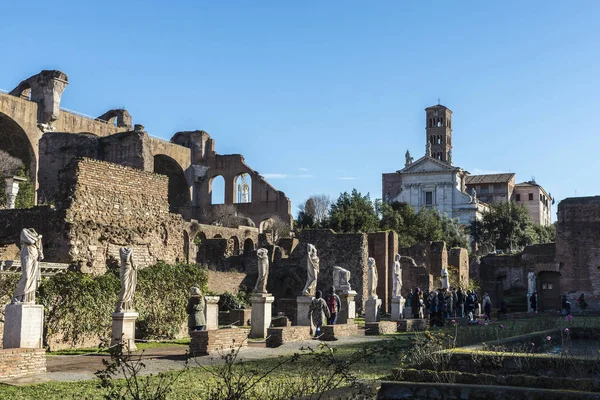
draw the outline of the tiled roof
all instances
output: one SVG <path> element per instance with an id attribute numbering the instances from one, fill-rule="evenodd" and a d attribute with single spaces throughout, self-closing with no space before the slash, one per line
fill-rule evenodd
<path id="1" fill-rule="evenodd" d="M 471 175 L 466 177 L 466 185 L 475 184 L 498 183 L 507 183 L 511 181 L 514 177 L 516 173 L 503 173 L 501 174 L 497 174 L 475 175 Z"/>

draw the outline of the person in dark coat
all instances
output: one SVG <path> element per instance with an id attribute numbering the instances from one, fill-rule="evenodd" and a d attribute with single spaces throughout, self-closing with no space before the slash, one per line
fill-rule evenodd
<path id="1" fill-rule="evenodd" d="M 417 319 L 422 317 L 420 315 L 421 313 L 421 297 L 420 299 L 421 292 L 420 288 L 416 287 L 413 293 L 412 306 L 412 310 L 413 318 Z"/>
<path id="2" fill-rule="evenodd" d="M 462 290 L 462 288 L 458 288 L 458 289 L 456 293 L 457 298 L 456 303 L 456 316 L 460 318 L 464 317 L 464 294 Z"/>
<path id="3" fill-rule="evenodd" d="M 204 312 L 204 300 L 201 291 L 198 287 L 192 287 L 190 290 L 190 297 L 187 304 L 186 308 L 186 312 L 188 315 L 188 327 L 189 331 L 200 331 L 205 330 L 206 326 L 206 322 Z"/>
<path id="4" fill-rule="evenodd" d="M 531 309 L 534 311 L 532 312 L 537 312 L 537 292 L 534 292 L 530 297 L 529 301 L 530 303 Z"/>

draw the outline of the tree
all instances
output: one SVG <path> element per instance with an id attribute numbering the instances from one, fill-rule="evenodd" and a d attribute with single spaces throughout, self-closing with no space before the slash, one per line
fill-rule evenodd
<path id="1" fill-rule="evenodd" d="M 297 223 L 300 228 L 317 228 L 322 227 L 327 217 L 327 214 L 331 205 L 331 199 L 325 195 L 315 195 L 308 198 L 305 203 L 299 206 L 299 212 L 297 218 Z"/>
<path id="2" fill-rule="evenodd" d="M 325 226 L 341 233 L 350 232 L 372 232 L 377 230 L 379 226 L 379 221 L 373 204 L 370 199 L 369 194 L 363 195 L 354 188 L 351 194 L 346 192 L 342 193 L 334 204 L 332 204 L 329 213 L 329 217 Z"/>
<path id="3" fill-rule="evenodd" d="M 280 238 L 290 237 L 291 226 L 278 216 L 273 216 L 266 222 L 262 232 L 271 233 L 272 237 L 273 243 L 277 243 Z"/>
<path id="4" fill-rule="evenodd" d="M 552 224 L 547 226 L 534 224 L 533 228 L 534 244 L 552 243 L 555 242 L 556 234 L 556 222 Z"/>
<path id="5" fill-rule="evenodd" d="M 481 221 L 474 220 L 471 225 L 471 232 L 476 242 L 482 244 L 490 244 L 499 249 L 512 249 L 516 247 L 523 247 L 535 243 L 535 229 L 526 209 L 523 205 L 518 205 L 514 202 L 502 202 L 495 204 L 491 204 L 489 210 L 483 213 Z"/>
<path id="6" fill-rule="evenodd" d="M 237 228 L 239 226 L 249 226 L 254 227 L 255 225 L 251 219 L 238 212 L 236 208 L 233 204 L 222 204 L 220 205 L 216 205 L 210 208 L 207 207 L 204 211 L 202 217 L 203 222 L 214 225 Z"/>

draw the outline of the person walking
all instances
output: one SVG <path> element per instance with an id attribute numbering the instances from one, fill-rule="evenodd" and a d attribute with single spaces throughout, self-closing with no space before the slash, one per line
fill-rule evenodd
<path id="1" fill-rule="evenodd" d="M 429 317 L 431 327 L 439 325 L 438 324 L 439 299 L 437 291 L 434 290 L 429 293 L 428 299 Z"/>
<path id="2" fill-rule="evenodd" d="M 412 305 L 412 310 L 413 318 L 417 319 L 421 318 L 421 301 L 420 297 L 421 291 L 419 287 L 416 287 L 413 293 L 412 298 L 413 296 L 411 307 Z"/>
<path id="3" fill-rule="evenodd" d="M 409 293 L 407 296 L 406 303 L 405 305 L 406 309 L 410 309 L 412 310 L 413 292 L 411 288 L 409 291 Z"/>
<path id="4" fill-rule="evenodd" d="M 485 317 L 486 321 L 491 319 L 491 311 L 492 305 L 491 300 L 488 294 L 489 293 L 485 293 L 483 299 L 482 304 L 484 312 Z"/>
<path id="5" fill-rule="evenodd" d="M 582 312 L 587 308 L 587 303 L 585 300 L 584 292 L 583 294 L 582 292 L 580 296 L 577 300 L 577 302 Z"/>
<path id="6" fill-rule="evenodd" d="M 469 321 L 473 321 L 474 320 L 475 298 L 474 294 L 469 290 L 468 292 L 467 290 L 467 294 L 465 302 L 465 311 L 469 319 Z"/>
<path id="7" fill-rule="evenodd" d="M 459 287 L 456 293 L 457 297 L 456 304 L 457 314 L 456 316 L 460 318 L 464 317 L 464 303 L 465 297 L 461 287 Z"/>
<path id="8" fill-rule="evenodd" d="M 341 301 L 339 296 L 335 292 L 335 287 L 331 286 L 329 292 L 326 297 L 325 300 L 330 313 L 330 317 L 328 319 L 328 325 L 335 325 L 337 321 L 338 314 L 341 309 Z"/>
<path id="9" fill-rule="evenodd" d="M 315 327 L 314 337 L 317 338 L 319 337 L 322 325 L 330 318 L 330 314 L 329 310 L 325 301 L 322 297 L 322 292 L 318 289 L 315 296 L 312 300 L 309 307 L 308 317 L 312 322 Z"/>
<path id="10" fill-rule="evenodd" d="M 204 301 L 201 290 L 197 287 L 193 286 L 190 290 L 190 297 L 187 304 L 186 308 L 186 312 L 188 315 L 188 330 L 191 332 L 196 331 L 200 331 L 205 330 L 206 326 L 206 321 L 204 313 Z"/>
<path id="11" fill-rule="evenodd" d="M 532 292 L 534 293 L 530 296 L 529 300 L 532 311 L 532 312 L 536 313 L 537 311 L 537 292 Z"/>

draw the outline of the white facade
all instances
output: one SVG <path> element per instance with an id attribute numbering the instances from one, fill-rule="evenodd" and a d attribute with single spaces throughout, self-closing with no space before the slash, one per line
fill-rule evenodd
<path id="1" fill-rule="evenodd" d="M 389 203 L 394 201 L 408 203 L 417 211 L 424 207 L 437 209 L 440 213 L 444 213 L 451 218 L 458 218 L 461 224 L 468 225 L 475 219 L 481 219 L 481 213 L 487 209 L 487 205 L 478 201 L 471 195 L 465 192 L 465 178 L 468 173 L 460 168 L 448 164 L 425 155 L 420 159 L 408 165 L 403 169 L 397 172 L 401 178 L 400 192 L 395 196 L 388 198 Z"/>

